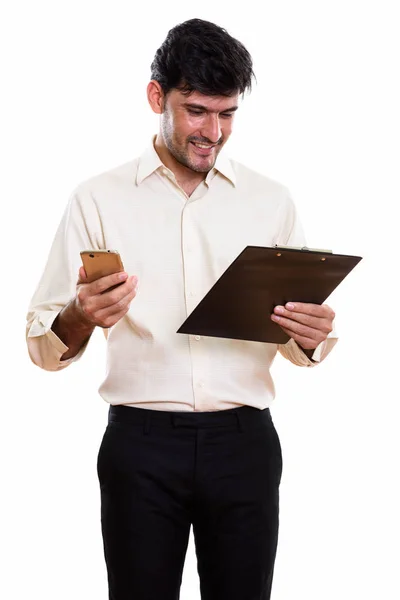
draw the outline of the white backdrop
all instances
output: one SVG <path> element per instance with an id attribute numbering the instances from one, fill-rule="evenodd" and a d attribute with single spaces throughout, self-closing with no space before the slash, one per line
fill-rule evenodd
<path id="1" fill-rule="evenodd" d="M 15 1 L 0 15 L 1 80 L 2 293 L 1 530 L 1 563 L 0 596 L 9 600 L 36 598 L 43 600 L 104 600 L 108 597 L 100 527 L 100 498 L 96 470 L 97 453 L 106 423 L 108 407 L 97 393 L 105 368 L 105 340 L 96 331 L 82 360 L 60 373 L 47 373 L 30 364 L 25 344 L 25 315 L 70 192 L 84 179 L 136 157 L 159 126 L 145 96 L 153 55 L 172 26 L 191 17 L 200 17 L 217 22 L 245 44 L 253 56 L 258 83 L 237 114 L 234 132 L 227 148 L 231 156 L 288 186 L 301 214 L 310 245 L 363 256 L 363 260 L 328 300 L 336 312 L 340 341 L 327 361 L 314 369 L 300 369 L 278 358 L 273 368 L 278 395 L 271 409 L 283 446 L 284 466 L 281 488 L 281 527 L 273 590 L 273 600 L 399 599 L 399 528 L 398 353 L 399 309 L 396 207 L 399 201 L 399 28 L 394 1 L 321 0 L 245 2 L 240 6 L 226 1 L 140 3 L 119 0 Z M 200 600 L 195 554 L 191 536 L 181 593 L 182 600 Z"/>

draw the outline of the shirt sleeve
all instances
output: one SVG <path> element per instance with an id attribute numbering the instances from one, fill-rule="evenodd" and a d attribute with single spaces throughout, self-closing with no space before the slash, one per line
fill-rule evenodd
<path id="1" fill-rule="evenodd" d="M 288 190 L 285 187 L 285 192 L 283 201 L 281 205 L 281 224 L 276 243 L 279 245 L 302 247 L 306 246 L 306 240 L 301 222 L 296 208 Z M 291 338 L 286 344 L 278 345 L 278 350 L 282 356 L 294 364 L 299 366 L 314 367 L 325 359 L 336 344 L 338 340 L 335 324 L 332 331 L 328 336 L 326 340 L 318 345 L 310 359 L 296 342 Z"/>
<path id="2" fill-rule="evenodd" d="M 71 196 L 61 220 L 52 243 L 48 259 L 41 277 L 30 303 L 27 314 L 26 337 L 29 356 L 34 364 L 48 371 L 57 371 L 63 369 L 80 358 L 87 347 L 87 341 L 77 355 L 69 359 L 61 361 L 61 356 L 69 349 L 53 331 L 51 327 L 59 312 L 76 294 L 76 284 L 81 264 L 80 251 L 86 249 L 98 249 L 105 246 L 102 243 L 102 231 L 100 219 L 96 204 L 90 193 L 81 190 L 76 192 Z"/>

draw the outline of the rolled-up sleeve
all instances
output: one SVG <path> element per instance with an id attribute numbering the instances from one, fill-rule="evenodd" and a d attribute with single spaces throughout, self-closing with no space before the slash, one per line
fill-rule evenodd
<path id="1" fill-rule="evenodd" d="M 44 311 L 38 315 L 29 313 L 27 318 L 28 322 L 27 329 L 27 343 L 29 356 L 34 364 L 45 370 L 52 371 L 57 371 L 63 369 L 73 362 L 79 360 L 87 346 L 87 341 L 75 356 L 69 359 L 61 360 L 62 355 L 69 349 L 55 333 L 51 328 L 52 324 L 60 311 Z"/>
<path id="2" fill-rule="evenodd" d="M 278 350 L 282 356 L 294 364 L 299 366 L 314 367 L 326 358 L 335 346 L 338 340 L 335 323 L 333 323 L 333 330 L 328 336 L 326 340 L 318 345 L 310 359 L 299 345 L 291 338 L 286 344 L 278 345 Z M 279 234 L 278 245 L 282 245 L 298 247 L 306 247 L 306 241 L 303 228 L 298 213 L 288 190 L 285 188 L 286 193 L 285 200 L 282 204 L 281 209 L 281 228 Z M 291 300 L 296 303 L 296 297 Z"/>
<path id="3" fill-rule="evenodd" d="M 102 230 L 99 216 L 95 202 L 90 193 L 78 190 L 71 196 L 54 238 L 46 265 L 27 312 L 26 339 L 29 355 L 33 363 L 43 369 L 50 371 L 57 371 L 65 368 L 73 362 L 79 360 L 87 346 L 87 341 L 77 355 L 67 360 L 61 360 L 62 355 L 69 349 L 51 328 L 55 319 L 64 306 L 66 306 L 75 295 L 79 268 L 81 266 L 80 251 L 86 249 L 99 249 L 102 245 Z"/>
<path id="4" fill-rule="evenodd" d="M 282 356 L 294 364 L 299 366 L 314 367 L 325 359 L 329 354 L 337 343 L 338 339 L 335 328 L 334 326 L 333 331 L 328 335 L 326 340 L 320 343 L 314 351 L 311 359 L 307 356 L 301 347 L 291 338 L 286 344 L 278 346 L 278 350 Z"/>

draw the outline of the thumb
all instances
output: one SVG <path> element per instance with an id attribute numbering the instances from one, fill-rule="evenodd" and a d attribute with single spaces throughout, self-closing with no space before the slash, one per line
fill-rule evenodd
<path id="1" fill-rule="evenodd" d="M 77 284 L 84 283 L 86 282 L 87 278 L 87 276 L 85 270 L 83 266 L 82 265 L 79 269 L 79 272 Z"/>

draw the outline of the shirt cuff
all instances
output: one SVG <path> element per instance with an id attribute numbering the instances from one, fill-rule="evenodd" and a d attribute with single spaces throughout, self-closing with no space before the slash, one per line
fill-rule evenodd
<path id="1" fill-rule="evenodd" d="M 60 311 L 43 311 L 35 318 L 27 332 L 27 342 L 29 355 L 33 363 L 42 368 L 49 371 L 57 371 L 63 369 L 73 362 L 77 361 L 85 351 L 88 340 L 74 357 L 64 360 L 60 360 L 62 355 L 69 349 L 55 333 L 51 328 L 53 323 Z"/>
<path id="2" fill-rule="evenodd" d="M 326 340 L 320 343 L 314 351 L 311 359 L 307 356 L 301 347 L 292 339 L 291 339 L 284 345 L 279 346 L 279 350 L 283 357 L 287 359 L 294 364 L 300 366 L 312 367 L 318 364 L 326 358 L 338 341 L 338 336 L 330 334 Z"/>
<path id="3" fill-rule="evenodd" d="M 326 340 L 317 346 L 312 356 L 312 360 L 316 363 L 322 362 L 328 355 L 336 344 L 338 340 L 337 336 L 329 336 Z"/>

